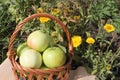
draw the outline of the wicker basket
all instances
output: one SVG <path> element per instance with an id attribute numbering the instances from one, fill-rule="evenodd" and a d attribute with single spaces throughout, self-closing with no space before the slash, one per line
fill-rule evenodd
<path id="1" fill-rule="evenodd" d="M 8 52 L 7 55 L 11 61 L 11 62 L 13 66 L 13 70 L 15 77 L 16 80 L 68 80 L 69 75 L 70 65 L 72 60 L 73 54 L 73 49 L 70 36 L 69 32 L 67 28 L 60 20 L 53 16 L 49 14 L 45 13 L 37 13 L 35 14 L 34 14 L 26 18 L 21 22 L 17 25 L 12 35 L 11 36 L 8 48 Z M 29 21 L 35 18 L 39 18 L 37 17 L 48 17 L 52 19 L 60 25 L 60 28 L 61 26 L 63 30 L 66 34 L 67 39 L 68 43 L 68 59 L 67 63 L 63 66 L 57 68 L 51 69 L 46 70 L 36 69 L 27 68 L 22 66 L 16 61 L 15 56 L 16 58 L 16 53 L 13 49 L 13 44 L 16 37 L 18 33 L 22 27 L 23 26 Z"/>

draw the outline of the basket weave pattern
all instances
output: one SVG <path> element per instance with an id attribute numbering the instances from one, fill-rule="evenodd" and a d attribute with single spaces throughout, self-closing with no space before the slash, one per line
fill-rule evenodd
<path id="1" fill-rule="evenodd" d="M 7 55 L 11 61 L 11 62 L 13 66 L 13 70 L 15 77 L 16 80 L 46 80 L 47 77 L 47 80 L 54 80 L 54 78 L 56 78 L 55 80 L 68 80 L 69 74 L 70 66 L 72 59 L 73 53 L 73 49 L 71 41 L 70 34 L 67 28 L 60 20 L 53 16 L 49 14 L 45 13 L 37 13 L 32 15 L 28 17 L 27 17 L 21 22 L 17 25 L 12 35 L 11 36 L 9 44 L 8 49 Z M 35 18 L 39 18 L 40 17 L 48 17 L 52 19 L 60 25 L 60 26 L 66 34 L 67 39 L 68 43 L 68 60 L 66 64 L 60 67 L 52 69 L 47 70 L 35 69 L 27 68 L 22 66 L 16 61 L 15 56 L 16 58 L 16 53 L 13 49 L 13 44 L 16 37 L 21 28 L 29 21 Z"/>

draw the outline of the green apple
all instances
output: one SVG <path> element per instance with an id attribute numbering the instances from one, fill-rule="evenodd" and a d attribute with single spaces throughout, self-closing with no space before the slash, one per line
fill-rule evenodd
<path id="1" fill-rule="evenodd" d="M 40 52 L 44 51 L 48 46 L 49 44 L 49 35 L 48 35 L 45 33 L 39 30 L 33 32 L 28 36 L 27 41 L 27 43 L 29 47 L 36 50 Z"/>
<path id="2" fill-rule="evenodd" d="M 20 57 L 19 60 L 20 65 L 21 65 L 28 68 L 40 68 L 42 64 L 42 58 L 41 54 L 37 51 L 33 49 L 28 49 L 24 51 L 23 52 Z"/>
<path id="3" fill-rule="evenodd" d="M 48 70 L 49 68 L 47 66 L 43 65 L 39 68 L 43 70 Z"/>
<path id="4" fill-rule="evenodd" d="M 22 53 L 23 52 L 28 49 L 30 49 L 30 46 L 29 48 L 26 42 L 24 43 L 22 43 L 18 45 L 17 50 L 17 55 L 19 58 Z"/>
<path id="5" fill-rule="evenodd" d="M 46 66 L 50 68 L 56 68 L 61 66 L 65 64 L 66 60 L 66 54 L 65 53 L 61 48 L 57 47 L 49 47 L 51 48 L 47 48 L 43 53 L 43 61 Z"/>

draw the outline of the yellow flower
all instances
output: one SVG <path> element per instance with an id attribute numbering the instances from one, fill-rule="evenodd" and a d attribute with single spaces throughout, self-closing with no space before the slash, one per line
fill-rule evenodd
<path id="1" fill-rule="evenodd" d="M 80 18 L 80 16 L 74 16 L 74 20 L 79 20 Z"/>
<path id="2" fill-rule="evenodd" d="M 39 19 L 41 23 L 48 22 L 50 19 L 51 18 L 45 17 L 40 17 Z"/>
<path id="3" fill-rule="evenodd" d="M 92 37 L 88 37 L 86 40 L 86 42 L 90 44 L 94 44 L 95 42 L 95 41 Z"/>
<path id="4" fill-rule="evenodd" d="M 73 35 L 72 40 L 73 47 L 77 47 L 82 43 L 82 39 L 81 36 L 74 36 Z"/>
<path id="5" fill-rule="evenodd" d="M 108 66 L 106 67 L 107 71 L 110 71 L 111 67 L 112 66 Z"/>
<path id="6" fill-rule="evenodd" d="M 37 9 L 37 12 L 42 13 L 43 11 L 43 9 L 41 7 Z"/>
<path id="7" fill-rule="evenodd" d="M 110 24 L 106 24 L 104 27 L 104 28 L 108 33 L 111 32 L 115 30 L 115 27 L 114 26 Z"/>
<path id="8" fill-rule="evenodd" d="M 57 15 L 60 11 L 60 10 L 56 8 L 52 10 L 53 15 Z"/>

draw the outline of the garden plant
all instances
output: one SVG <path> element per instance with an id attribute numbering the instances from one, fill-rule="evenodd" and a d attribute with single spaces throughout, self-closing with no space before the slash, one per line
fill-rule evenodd
<path id="1" fill-rule="evenodd" d="M 71 65 L 73 70 L 80 66 L 84 66 L 90 74 L 95 75 L 96 75 L 98 80 L 120 80 L 120 28 L 120 1 L 118 0 L 32 0 L 1 0 L 0 3 L 0 17 L 1 15 L 0 22 L 0 62 L 1 64 L 6 57 L 8 57 L 6 55 L 10 37 L 17 24 L 21 21 L 26 17 L 31 15 L 35 13 L 48 13 L 60 19 L 68 28 L 70 32 L 73 45 L 74 49 L 74 55 L 73 60 Z M 39 19 L 35 20 L 33 20 L 25 25 L 21 30 L 14 43 L 15 45 L 15 49 L 21 42 L 25 41 L 26 36 L 31 32 L 35 30 L 40 29 L 44 30 L 48 33 L 53 37 L 53 42 L 52 40 L 51 46 L 59 42 L 63 42 L 65 44 L 61 44 L 65 46 L 66 46 L 67 42 L 64 37 L 64 32 L 59 28 L 57 24 L 48 18 L 44 17 L 40 17 Z M 65 48 L 64 51 L 66 51 Z"/>

